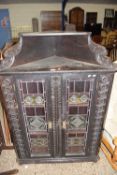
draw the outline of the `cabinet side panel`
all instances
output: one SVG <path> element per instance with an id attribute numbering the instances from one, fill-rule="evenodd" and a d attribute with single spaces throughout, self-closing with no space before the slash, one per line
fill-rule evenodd
<path id="1" fill-rule="evenodd" d="M 16 95 L 15 86 L 13 77 L 9 76 L 4 78 L 3 78 L 1 82 L 1 88 L 3 95 L 7 112 L 8 112 L 8 118 L 10 123 L 12 138 L 14 145 L 14 146 L 16 149 L 17 154 L 20 159 L 24 158 L 28 158 L 29 157 L 29 153 L 28 149 L 24 149 L 26 148 L 25 138 L 24 134 L 22 130 L 22 127 L 20 119 L 20 112 L 18 108 L 18 105 Z"/>
<path id="2" fill-rule="evenodd" d="M 94 113 L 92 115 L 90 124 L 89 135 L 88 148 L 88 154 L 93 155 L 97 155 L 98 153 L 101 140 L 101 134 L 103 129 L 103 125 L 106 114 L 106 111 L 109 99 L 111 87 L 112 86 L 113 74 L 101 74 L 103 75 L 99 75 L 96 84 L 95 98 L 94 105 Z"/>

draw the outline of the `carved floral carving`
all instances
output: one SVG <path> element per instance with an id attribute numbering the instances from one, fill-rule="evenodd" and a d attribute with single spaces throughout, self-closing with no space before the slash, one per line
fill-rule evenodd
<path id="1" fill-rule="evenodd" d="M 20 39 L 18 43 L 11 47 L 7 49 L 4 53 L 4 54 L 1 53 L 0 69 L 0 71 L 6 70 L 6 69 L 10 68 L 13 64 L 15 60 L 15 56 L 19 54 L 21 50 L 22 46 L 22 37 L 20 37 Z"/>

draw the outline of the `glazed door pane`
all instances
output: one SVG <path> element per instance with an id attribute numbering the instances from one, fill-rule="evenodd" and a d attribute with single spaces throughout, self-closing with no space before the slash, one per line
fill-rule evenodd
<path id="1" fill-rule="evenodd" d="M 76 75 L 78 76 L 73 75 L 68 77 L 64 76 L 63 81 L 64 96 L 63 97 L 63 144 L 63 154 L 65 154 L 67 156 L 72 156 L 85 155 L 86 153 L 86 147 L 88 128 L 90 115 L 91 109 L 91 104 L 93 93 L 93 89 L 95 77 L 88 78 L 87 75 L 81 75 L 80 73 L 80 76 Z"/>
<path id="2" fill-rule="evenodd" d="M 48 91 L 47 87 L 49 86 L 47 78 L 42 76 L 41 77 L 37 76 L 31 76 L 31 78 L 28 76 L 24 78 L 20 77 L 16 78 L 16 86 L 18 93 L 19 105 L 22 112 L 22 117 L 24 121 L 25 126 L 25 130 L 29 147 L 30 151 L 30 156 L 33 157 L 48 156 L 52 156 L 52 119 L 49 112 L 48 107 L 48 103 L 52 103 L 48 97 Z"/>

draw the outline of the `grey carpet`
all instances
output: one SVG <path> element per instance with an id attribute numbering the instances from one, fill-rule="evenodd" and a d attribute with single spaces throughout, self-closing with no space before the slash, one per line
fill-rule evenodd
<path id="1" fill-rule="evenodd" d="M 90 162 L 80 163 L 70 163 L 46 164 L 40 164 L 22 165 L 18 165 L 17 161 L 16 163 L 16 159 L 15 152 L 12 150 L 4 150 L 1 155 L 0 158 L 0 172 L 5 171 L 11 169 L 19 169 L 19 171 L 18 175 L 117 175 L 117 172 L 112 169 L 105 156 L 102 152 L 101 150 L 99 154 L 100 158 L 99 161 L 95 163 Z"/>

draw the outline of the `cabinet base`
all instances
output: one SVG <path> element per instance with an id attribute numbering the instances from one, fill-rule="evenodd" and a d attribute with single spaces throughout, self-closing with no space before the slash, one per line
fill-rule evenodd
<path id="1" fill-rule="evenodd" d="M 57 158 L 40 158 L 26 159 L 17 159 L 17 162 L 20 164 L 27 164 L 42 163 L 62 163 L 77 162 L 97 162 L 99 160 L 99 156 L 89 156 L 87 157 L 71 157 Z"/>

